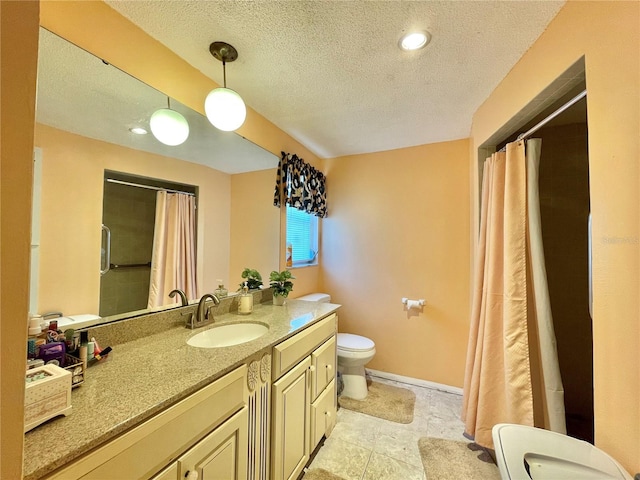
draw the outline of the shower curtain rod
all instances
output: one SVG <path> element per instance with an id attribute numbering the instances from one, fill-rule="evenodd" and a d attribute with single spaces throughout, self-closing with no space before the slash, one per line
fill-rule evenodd
<path id="1" fill-rule="evenodd" d="M 587 91 L 583 89 L 583 91 L 567 102 L 527 131 L 518 135 L 517 140 L 526 139 L 545 125 L 576 103 L 587 95 Z M 498 151 L 502 152 L 506 150 L 506 145 Z"/>
<path id="2" fill-rule="evenodd" d="M 178 193 L 187 195 L 191 196 L 195 196 L 195 194 L 190 192 L 186 192 L 182 191 L 169 189 L 158 187 L 147 185 L 138 184 L 114 179 L 106 179 L 107 182 L 119 184 L 129 186 L 144 188 L 159 191 L 165 191 L 171 193 Z"/>

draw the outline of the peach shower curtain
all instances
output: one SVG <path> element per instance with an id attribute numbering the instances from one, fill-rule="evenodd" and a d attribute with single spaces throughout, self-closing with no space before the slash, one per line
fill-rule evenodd
<path id="1" fill-rule="evenodd" d="M 484 163 L 480 229 L 474 283 L 474 293 L 465 376 L 462 418 L 465 422 L 465 433 L 482 446 L 493 448 L 491 429 L 496 423 L 512 423 L 542 427 L 565 433 L 563 391 L 559 371 L 548 292 L 541 237 L 537 177 L 541 139 L 526 141 L 519 141 L 508 144 L 505 152 L 496 153 Z"/>
<path id="2" fill-rule="evenodd" d="M 174 300 L 167 295 L 174 289 L 180 289 L 185 292 L 187 299 L 193 299 L 198 297 L 196 280 L 196 256 L 195 199 L 192 195 L 159 191 L 157 195 L 155 224 L 148 308 L 152 308 L 175 303 L 178 299 Z"/>

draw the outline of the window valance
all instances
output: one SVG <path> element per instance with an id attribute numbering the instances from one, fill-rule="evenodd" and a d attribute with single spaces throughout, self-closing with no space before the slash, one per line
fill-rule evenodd
<path id="1" fill-rule="evenodd" d="M 322 218 L 327 215 L 325 175 L 301 159 L 297 155 L 281 152 L 281 157 L 278 168 L 274 196 L 274 205 L 280 208 L 282 200 L 287 205 L 297 209 Z"/>

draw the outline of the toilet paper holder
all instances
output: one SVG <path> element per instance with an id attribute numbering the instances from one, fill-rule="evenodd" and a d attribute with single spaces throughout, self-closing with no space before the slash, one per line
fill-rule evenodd
<path id="1" fill-rule="evenodd" d="M 407 305 L 407 308 L 419 308 L 424 306 L 425 304 L 425 299 L 411 300 L 406 297 L 402 297 L 402 304 Z"/>

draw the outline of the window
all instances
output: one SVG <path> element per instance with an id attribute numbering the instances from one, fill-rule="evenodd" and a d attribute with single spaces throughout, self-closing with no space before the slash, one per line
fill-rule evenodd
<path id="1" fill-rule="evenodd" d="M 287 224 L 286 241 L 291 244 L 292 252 L 292 267 L 300 266 L 313 265 L 317 264 L 318 242 L 318 217 L 315 216 L 287 205 Z"/>

